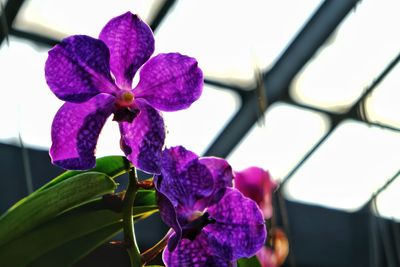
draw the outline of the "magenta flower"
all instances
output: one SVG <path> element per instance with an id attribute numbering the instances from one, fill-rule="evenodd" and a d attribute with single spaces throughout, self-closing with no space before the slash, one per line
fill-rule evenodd
<path id="1" fill-rule="evenodd" d="M 277 188 L 278 184 L 271 179 L 269 172 L 261 168 L 257 167 L 251 167 L 239 172 L 235 172 L 235 188 L 236 188 L 247 197 L 253 199 L 259 206 L 263 212 L 264 218 L 268 219 L 272 217 L 273 210 L 272 203 L 272 197 L 273 191 Z"/>
<path id="2" fill-rule="evenodd" d="M 250 199 L 243 196 L 238 190 L 231 188 L 233 175 L 231 167 L 225 160 L 211 157 L 200 158 L 196 155 L 182 147 L 175 147 L 163 151 L 160 163 L 161 175 L 155 177 L 155 182 L 158 193 L 159 208 L 161 217 L 166 224 L 173 228 L 175 232 L 171 237 L 168 243 L 168 249 L 164 250 L 163 259 L 167 266 L 234 266 L 237 259 L 254 255 L 265 243 L 266 233 L 263 216 L 256 203 Z"/>
<path id="3" fill-rule="evenodd" d="M 154 51 L 154 39 L 151 29 L 137 16 L 128 12 L 111 20 L 102 30 L 98 39 L 83 35 L 77 35 L 66 38 L 49 52 L 45 68 L 45 74 L 48 85 L 55 95 L 66 102 L 57 113 L 52 124 L 52 145 L 50 152 L 53 163 L 67 169 L 88 169 L 95 165 L 95 148 L 99 134 L 107 118 L 114 113 L 114 120 L 118 122 L 121 134 L 121 148 L 133 164 L 144 171 L 155 173 L 159 172 L 157 161 L 164 144 L 165 134 L 164 123 L 159 111 L 175 111 L 189 107 L 202 94 L 203 76 L 195 59 L 176 53 L 161 54 L 149 59 Z M 140 81 L 132 90 L 132 79 L 140 67 Z"/>
<path id="4" fill-rule="evenodd" d="M 263 246 L 256 254 L 257 258 L 261 266 L 262 267 L 276 267 L 280 266 L 277 264 L 276 256 L 274 253 L 273 249 Z"/>

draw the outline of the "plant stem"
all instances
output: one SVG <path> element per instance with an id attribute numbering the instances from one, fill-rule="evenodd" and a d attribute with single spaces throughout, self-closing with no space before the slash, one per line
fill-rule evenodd
<path id="1" fill-rule="evenodd" d="M 134 231 L 133 208 L 134 202 L 138 188 L 138 182 L 136 174 L 136 169 L 133 168 L 129 173 L 129 181 L 125 196 L 123 202 L 123 221 L 124 239 L 125 243 L 130 259 L 132 267 L 142 267 L 140 252 L 136 240 Z"/>
<path id="2" fill-rule="evenodd" d="M 161 253 L 166 246 L 170 237 L 172 236 L 173 232 L 173 231 L 171 228 L 162 239 L 156 244 L 155 245 L 144 252 L 143 252 L 141 256 L 142 262 L 146 264 L 156 257 L 159 253 Z"/>

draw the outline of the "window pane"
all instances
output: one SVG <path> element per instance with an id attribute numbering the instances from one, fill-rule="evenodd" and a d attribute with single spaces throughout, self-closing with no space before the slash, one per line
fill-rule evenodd
<path id="1" fill-rule="evenodd" d="M 373 122 L 377 122 L 387 124 L 395 127 L 400 128 L 400 107 L 399 103 L 400 99 L 400 65 L 398 64 L 392 71 L 372 93 L 367 99 L 366 102 L 367 117 L 369 121 Z"/>
<path id="2" fill-rule="evenodd" d="M 62 38 L 69 35 L 78 34 L 83 34 L 97 37 L 103 27 L 111 18 L 129 11 L 140 15 L 146 22 L 150 22 L 151 16 L 159 7 L 165 1 L 149 0 L 137 0 L 133 1 L 117 0 L 110 1 L 106 0 L 65 0 L 61 1 L 43 0 L 26 0 L 15 21 L 16 28 L 35 32 L 43 35 L 50 36 L 54 38 Z"/>
<path id="3" fill-rule="evenodd" d="M 291 89 L 293 97 L 298 101 L 307 104 L 338 112 L 345 111 L 374 79 L 397 54 L 400 46 L 400 36 L 397 32 L 400 21 L 398 14 L 400 7 L 400 2 L 396 0 L 385 1 L 385 4 L 372 0 L 360 1 L 357 7 L 345 20 L 337 31 L 331 37 L 324 47 L 304 69 L 298 76 Z"/>
<path id="4" fill-rule="evenodd" d="M 400 221 L 400 211 L 399 207 L 400 199 L 400 177 L 397 177 L 395 181 L 388 186 L 384 191 L 378 195 L 377 200 L 377 207 L 379 214 L 380 215 L 387 218 L 392 219 L 399 221 Z"/>
<path id="5" fill-rule="evenodd" d="M 0 120 L 2 124 L 0 131 L 0 138 L 9 142 L 18 143 L 18 136 L 20 133 L 24 141 L 30 146 L 48 147 L 50 143 L 50 129 L 53 116 L 61 105 L 62 101 L 58 100 L 52 93 L 45 82 L 44 75 L 44 63 L 47 57 L 47 50 L 38 48 L 30 43 L 11 37 L 9 45 L 3 42 L 0 51 L 0 66 L 2 94 L 0 98 Z"/>
<path id="6" fill-rule="evenodd" d="M 346 121 L 338 126 L 321 146 L 304 164 L 288 182 L 285 188 L 288 197 L 292 200 L 352 211 L 356 210 L 363 206 L 377 189 L 383 185 L 391 176 L 398 171 L 400 164 L 400 134 L 389 130 L 384 130 L 377 127 L 371 127 L 363 123 L 350 121 Z"/>
<path id="7" fill-rule="evenodd" d="M 253 80 L 254 68 L 257 67 L 265 69 L 274 61 L 320 3 L 320 0 L 304 1 L 291 1 L 287 0 L 279 1 L 253 0 L 248 1 L 210 0 L 187 0 L 177 2 L 173 10 L 157 32 L 157 49 L 162 52 L 177 51 L 197 57 L 206 75 L 223 79 L 228 79 L 247 84 Z"/>
<path id="8" fill-rule="evenodd" d="M 273 178 L 279 180 L 286 176 L 295 165 L 324 134 L 327 130 L 329 124 L 325 116 L 315 112 L 295 107 L 291 105 L 278 103 L 271 106 L 267 111 L 263 122 L 258 124 L 254 125 L 247 135 L 231 154 L 228 159 L 234 169 L 239 170 L 252 166 L 259 166 L 270 171 Z"/>
<path id="9" fill-rule="evenodd" d="M 189 109 L 176 112 L 164 112 L 163 114 L 167 130 L 167 135 L 166 146 L 182 145 L 200 155 L 204 153 L 216 136 L 220 132 L 235 113 L 239 107 L 240 101 L 238 96 L 231 91 L 218 89 L 214 87 L 206 85 L 199 100 L 192 104 Z"/>

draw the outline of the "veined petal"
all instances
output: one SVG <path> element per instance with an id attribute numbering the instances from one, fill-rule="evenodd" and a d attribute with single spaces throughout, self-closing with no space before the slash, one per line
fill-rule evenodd
<path id="1" fill-rule="evenodd" d="M 233 176 L 233 172 L 231 167 L 227 161 L 221 158 L 213 157 L 203 157 L 199 159 L 200 163 L 205 165 L 211 173 L 214 181 L 214 186 L 212 194 L 208 197 L 201 200 L 202 206 L 207 207 L 212 205 L 218 202 L 222 198 L 225 193 L 225 189 L 228 187 L 232 187 Z"/>
<path id="2" fill-rule="evenodd" d="M 161 218 L 164 222 L 166 224 L 170 227 L 175 231 L 174 235 L 169 239 L 168 245 L 168 249 L 172 251 L 173 250 L 175 249 L 181 239 L 182 235 L 182 229 L 178 221 L 178 220 L 175 208 L 169 198 L 162 193 L 157 191 L 157 201 L 159 208 L 160 216 Z"/>
<path id="3" fill-rule="evenodd" d="M 243 196 L 239 191 L 235 189 L 227 188 L 224 196 L 216 205 L 209 207 L 208 211 L 211 217 L 215 219 L 217 223 L 209 224 L 203 229 L 203 233 L 207 236 L 208 245 L 213 254 L 232 261 L 240 258 L 253 256 L 264 244 L 266 237 L 266 231 L 262 214 L 256 203 L 252 200 Z"/>
<path id="4" fill-rule="evenodd" d="M 136 72 L 150 57 L 154 51 L 154 39 L 153 34 L 149 26 L 140 19 L 137 15 L 136 15 L 129 12 L 114 18 L 107 23 L 100 33 L 99 39 L 106 43 L 111 53 L 111 70 L 114 75 L 119 86 L 125 89 L 130 89 L 131 87 L 132 80 Z"/>
<path id="5" fill-rule="evenodd" d="M 178 203 L 185 208 L 193 208 L 196 201 L 210 195 L 214 186 L 214 182 L 211 174 L 207 167 L 199 162 L 197 156 L 193 152 L 189 151 L 182 147 L 175 147 L 173 148 L 164 150 L 162 156 L 160 163 L 161 167 L 162 179 L 159 183 L 159 187 L 158 189 L 170 198 L 173 202 Z"/>
<path id="6" fill-rule="evenodd" d="M 150 59 L 142 68 L 140 72 L 140 80 L 138 85 L 134 90 L 135 96 L 144 98 L 154 107 L 163 111 L 174 111 L 187 108 L 200 97 L 203 85 L 203 75 L 201 70 L 198 66 L 197 61 L 193 58 L 176 53 L 170 53 L 166 54 L 160 54 Z"/>
<path id="7" fill-rule="evenodd" d="M 157 174 L 160 173 L 158 162 L 164 144 L 165 134 L 164 122 L 159 112 L 146 103 L 145 101 L 138 99 L 134 101 L 140 113 L 134 118 L 132 122 L 119 122 L 121 137 L 121 147 L 124 152 L 133 165 L 146 172 Z"/>
<path id="8" fill-rule="evenodd" d="M 207 239 L 204 235 L 200 234 L 194 241 L 191 241 L 186 239 L 182 239 L 178 246 L 174 251 L 170 251 L 167 249 L 164 250 L 163 255 L 163 261 L 166 265 L 168 267 L 180 266 L 185 267 L 206 267 L 232 267 L 237 266 L 235 262 L 228 261 L 227 259 L 223 258 L 218 255 L 212 254 L 212 252 L 209 248 L 209 244 L 207 243 Z"/>
<path id="9" fill-rule="evenodd" d="M 172 176 L 178 176 L 182 174 L 187 168 L 188 164 L 193 161 L 198 159 L 197 155 L 191 151 L 187 150 L 182 146 L 176 146 L 164 150 L 162 155 L 161 166 L 163 173 L 168 174 Z"/>
<path id="10" fill-rule="evenodd" d="M 49 52 L 45 67 L 45 74 L 46 80 L 50 88 L 56 96 L 62 100 L 72 102 L 84 102 L 101 92 L 110 93 L 117 89 L 110 74 L 109 63 L 109 51 L 105 44 L 101 41 L 84 35 L 76 35 L 64 39 Z"/>
<path id="11" fill-rule="evenodd" d="M 65 103 L 58 111 L 53 121 L 51 134 L 52 138 L 52 145 L 50 149 L 50 155 L 54 164 L 66 169 L 82 170 L 94 167 L 95 163 L 95 158 L 94 153 L 99 134 L 108 116 L 110 116 L 114 108 L 114 97 L 107 94 L 98 94 L 86 102 L 82 103 Z"/>

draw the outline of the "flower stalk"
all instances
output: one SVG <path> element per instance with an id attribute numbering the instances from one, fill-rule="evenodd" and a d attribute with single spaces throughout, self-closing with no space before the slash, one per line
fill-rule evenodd
<path id="1" fill-rule="evenodd" d="M 173 232 L 173 231 L 171 228 L 162 239 L 152 247 L 147 250 L 141 254 L 141 259 L 144 264 L 146 264 L 152 260 L 159 254 L 163 251 L 166 246 L 167 246 L 169 238 L 172 236 Z"/>
<path id="2" fill-rule="evenodd" d="M 135 167 L 129 173 L 129 181 L 128 186 L 123 202 L 123 221 L 124 239 L 125 243 L 130 259 L 132 267 L 142 267 L 140 252 L 136 241 L 134 229 L 133 208 L 134 202 L 138 188 L 138 181 Z"/>

